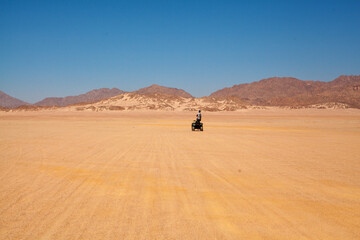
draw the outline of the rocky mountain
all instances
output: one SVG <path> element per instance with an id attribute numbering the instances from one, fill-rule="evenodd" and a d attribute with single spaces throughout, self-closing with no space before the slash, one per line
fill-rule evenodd
<path id="1" fill-rule="evenodd" d="M 343 75 L 330 82 L 312 81 L 305 81 L 294 78 L 286 77 L 275 77 L 261 80 L 257 82 L 235 85 L 232 87 L 222 89 L 211 94 L 210 97 L 219 98 L 225 98 L 231 96 L 237 97 L 251 104 L 270 106 L 305 106 L 333 102 L 346 104 L 352 107 L 360 108 L 360 75 L 343 76 Z"/>
<path id="2" fill-rule="evenodd" d="M 0 92 L 0 106 L 2 107 L 9 108 L 13 108 L 18 107 L 23 105 L 27 105 L 30 104 L 23 101 L 8 95 L 5 93 L 1 91 Z"/>
<path id="3" fill-rule="evenodd" d="M 161 93 L 159 94 L 164 94 L 182 97 L 188 98 L 192 98 L 193 96 L 185 91 L 181 89 L 165 87 L 154 84 L 148 87 L 142 88 L 136 91 L 134 91 L 134 93 L 142 95 L 156 94 Z"/>
<path id="4" fill-rule="evenodd" d="M 108 98 L 124 93 L 125 92 L 116 88 L 108 89 L 110 88 L 100 88 L 102 89 L 97 89 L 87 92 L 87 93 L 75 96 L 59 97 L 52 97 L 46 98 L 34 104 L 34 105 L 39 106 L 65 106 L 73 104 L 82 103 L 88 103 L 95 102 Z"/>
<path id="5" fill-rule="evenodd" d="M 116 88 L 110 89 L 99 89 L 77 96 L 71 96 L 63 98 L 48 98 L 33 105 L 27 105 L 18 107 L 10 106 L 14 109 L 8 109 L 8 105 L 2 105 L 6 108 L 0 108 L 1 111 L 39 111 L 46 110 L 73 111 L 142 110 L 190 111 L 196 111 L 199 109 L 206 111 L 234 111 L 249 108 L 263 108 L 269 106 L 275 106 L 295 108 L 346 108 L 351 107 L 356 108 L 360 108 L 360 75 L 352 75 L 350 76 L 341 76 L 330 82 L 312 81 L 305 81 L 289 77 L 277 77 L 265 79 L 257 82 L 236 85 L 229 88 L 225 88 L 213 93 L 209 97 L 195 98 L 183 90 L 174 88 L 169 88 L 157 85 L 153 85 L 133 92 L 124 92 Z M 11 97 L 1 92 L 0 99 L 6 95 L 7 98 Z M 24 104 L 21 100 L 20 106 Z"/>

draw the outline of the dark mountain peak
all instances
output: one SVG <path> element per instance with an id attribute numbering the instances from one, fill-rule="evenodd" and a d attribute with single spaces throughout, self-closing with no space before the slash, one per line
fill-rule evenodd
<path id="1" fill-rule="evenodd" d="M 0 105 L 1 107 L 10 108 L 15 108 L 24 105 L 28 105 L 30 104 L 19 99 L 13 97 L 1 91 L 0 92 Z"/>
<path id="2" fill-rule="evenodd" d="M 307 84 L 303 81 L 296 78 L 290 77 L 272 77 L 270 78 L 262 79 L 262 80 L 250 83 L 239 84 L 229 88 L 224 88 L 213 93 L 209 96 L 214 97 L 237 96 L 243 98 L 260 98 L 278 96 L 285 96 L 289 95 L 290 96 L 301 91 L 305 89 Z"/>
<path id="3" fill-rule="evenodd" d="M 110 88 L 101 88 L 99 89 L 95 89 L 88 92 L 84 94 L 76 95 L 78 96 L 56 97 L 52 97 L 46 98 L 39 102 L 35 103 L 35 105 L 40 106 L 65 106 L 78 103 L 89 103 L 98 101 L 118 95 L 123 93 L 125 92 L 116 88 L 108 89 Z"/>
<path id="4" fill-rule="evenodd" d="M 298 79 L 293 77 L 272 77 L 264 79 L 263 79 L 257 82 L 271 82 L 286 81 L 302 81 Z"/>
<path id="5" fill-rule="evenodd" d="M 263 79 L 257 82 L 253 82 L 255 83 L 262 84 L 284 84 L 303 83 L 304 81 L 298 79 L 293 77 L 273 77 L 269 78 Z"/>
<path id="6" fill-rule="evenodd" d="M 328 83 L 336 83 L 353 84 L 351 83 L 357 84 L 355 83 L 360 84 L 360 75 L 342 75 L 330 82 Z"/>
<path id="7" fill-rule="evenodd" d="M 155 84 L 153 84 L 147 87 L 143 88 L 142 88 L 134 92 L 135 93 L 142 95 L 147 95 L 159 93 L 164 94 L 178 96 L 182 97 L 191 98 L 192 96 L 192 95 L 181 89 L 166 87 Z"/>
<path id="8" fill-rule="evenodd" d="M 125 92 L 117 88 L 98 88 L 100 89 L 95 89 L 88 92 L 85 94 L 95 92 L 97 93 L 100 92 L 120 92 L 118 91 Z"/>

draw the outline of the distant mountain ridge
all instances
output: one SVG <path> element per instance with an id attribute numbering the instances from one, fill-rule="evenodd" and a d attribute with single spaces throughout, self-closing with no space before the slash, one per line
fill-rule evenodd
<path id="1" fill-rule="evenodd" d="M 317 105 L 336 106 L 360 108 L 360 75 L 342 75 L 330 82 L 314 81 L 305 81 L 290 77 L 273 77 L 250 83 L 239 84 L 232 87 L 224 88 L 213 93 L 209 97 L 195 98 L 192 95 L 181 89 L 165 87 L 154 84 L 150 86 L 128 93 L 127 98 L 131 98 L 133 102 L 140 101 L 141 109 L 146 109 L 148 104 L 149 109 L 153 109 L 152 104 L 158 104 L 161 110 L 167 101 L 172 101 L 172 109 L 176 109 L 180 105 L 187 109 L 191 108 L 190 104 L 195 104 L 193 108 L 198 108 L 201 104 L 196 107 L 195 100 L 203 104 L 211 103 L 211 105 L 206 105 L 209 109 L 225 111 L 241 109 L 245 106 L 271 106 L 298 107 L 309 107 Z M 61 97 L 52 97 L 46 98 L 32 105 L 18 99 L 12 97 L 0 91 L 0 106 L 6 109 L 20 107 L 22 109 L 53 108 L 74 105 L 80 105 L 94 103 L 116 97 L 123 99 L 125 92 L 116 88 L 103 88 L 90 91 L 86 93 L 75 96 Z M 137 109 L 137 107 L 130 107 L 130 109 Z M 130 102 L 125 101 L 127 105 Z"/>
<path id="2" fill-rule="evenodd" d="M 343 75 L 330 82 L 312 81 L 305 81 L 289 77 L 276 77 L 264 79 L 256 82 L 241 84 L 219 90 L 211 94 L 210 97 L 218 98 L 237 97 L 248 102 L 250 104 L 258 105 L 281 106 L 302 106 L 333 102 L 345 103 L 353 107 L 360 108 L 360 75 L 351 75 L 347 76 Z"/>
<path id="3" fill-rule="evenodd" d="M 5 93 L 1 91 L 0 92 L 0 106 L 2 107 L 9 108 L 13 108 L 18 107 L 24 105 L 28 105 L 30 104 L 21 100 L 8 95 Z"/>
<path id="4" fill-rule="evenodd" d="M 181 89 L 167 87 L 156 85 L 158 84 L 154 84 L 148 87 L 142 88 L 133 92 L 142 95 L 156 94 L 157 93 L 165 94 L 182 97 L 188 98 L 192 98 L 193 96 L 187 92 Z"/>
<path id="5" fill-rule="evenodd" d="M 96 89 L 88 92 L 84 94 L 76 95 L 78 96 L 56 97 L 49 97 L 42 100 L 34 104 L 34 105 L 39 106 L 65 106 L 73 104 L 82 103 L 86 103 L 95 102 L 108 98 L 124 93 L 125 92 L 116 88 L 108 89 L 110 88 L 102 88 L 100 89 Z"/>

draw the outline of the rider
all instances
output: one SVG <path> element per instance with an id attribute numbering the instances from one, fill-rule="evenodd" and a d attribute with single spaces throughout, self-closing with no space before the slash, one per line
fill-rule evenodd
<path id="1" fill-rule="evenodd" d="M 196 116 L 196 119 L 197 123 L 200 123 L 201 119 L 201 110 L 199 110 Z"/>

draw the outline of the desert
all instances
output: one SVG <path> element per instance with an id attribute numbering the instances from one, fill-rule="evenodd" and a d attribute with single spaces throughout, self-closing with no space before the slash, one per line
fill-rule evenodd
<path id="1" fill-rule="evenodd" d="M 221 112 L 203 111 L 204 132 L 191 132 L 190 125 L 197 111 L 136 110 L 106 111 L 49 110 L 0 112 L 0 239 L 360 239 L 360 110 L 351 108 L 341 109 L 320 109 L 316 108 L 294 109 L 268 107 L 264 108 L 250 108 Z"/>
<path id="2" fill-rule="evenodd" d="M 17 1 L 0 1 L 0 240 L 238 240 L 360 240 L 360 1 L 204 1 L 46 1 L 22 0 Z"/>

